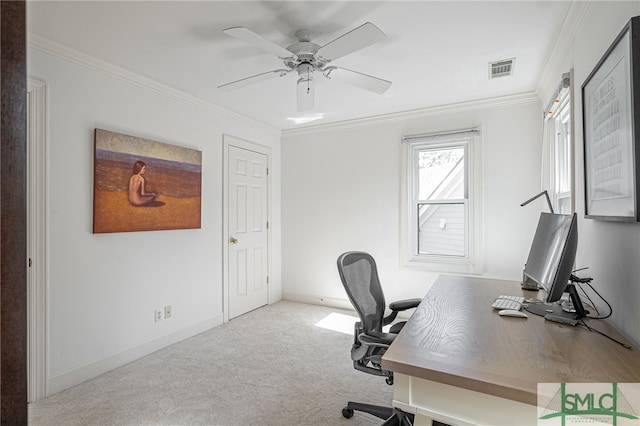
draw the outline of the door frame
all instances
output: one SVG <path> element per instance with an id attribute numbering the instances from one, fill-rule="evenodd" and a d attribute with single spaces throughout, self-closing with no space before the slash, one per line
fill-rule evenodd
<path id="1" fill-rule="evenodd" d="M 229 164 L 229 147 L 232 146 L 242 149 L 259 153 L 265 155 L 268 170 L 267 177 L 267 222 L 271 224 L 272 205 L 271 170 L 271 148 L 267 146 L 248 141 L 228 134 L 223 134 L 223 200 L 222 204 L 223 216 L 222 244 L 223 260 L 222 266 L 223 276 L 222 296 L 223 304 L 223 323 L 229 322 L 229 273 L 228 269 L 229 259 L 229 240 L 230 236 L 228 228 L 229 220 L 229 209 L 228 174 L 230 169 Z M 267 272 L 269 277 L 272 277 L 272 250 L 271 225 L 267 230 Z M 271 291 L 272 287 L 271 282 L 271 278 L 267 284 L 267 304 L 271 304 L 272 298 Z"/>
<path id="2" fill-rule="evenodd" d="M 26 327 L 27 315 L 26 274 L 27 270 L 26 247 L 26 106 L 27 47 L 26 38 L 26 1 L 1 1 L 0 6 L 0 149 L 0 200 L 1 204 L 0 219 L 0 286 L 0 424 L 28 424 L 27 389 L 27 331 Z"/>
<path id="3" fill-rule="evenodd" d="M 28 379 L 28 402 L 35 402 L 48 396 L 47 382 L 48 360 L 48 331 L 47 327 L 48 309 L 47 280 L 48 256 L 47 243 L 48 213 L 47 196 L 48 192 L 47 165 L 48 146 L 47 139 L 47 100 L 48 90 L 46 82 L 28 77 L 27 95 L 28 103 L 27 124 L 28 128 L 27 139 L 27 171 L 28 175 L 27 200 L 29 208 L 27 212 L 27 244 L 28 252 L 27 275 L 28 317 L 27 321 L 28 333 L 27 373 Z"/>

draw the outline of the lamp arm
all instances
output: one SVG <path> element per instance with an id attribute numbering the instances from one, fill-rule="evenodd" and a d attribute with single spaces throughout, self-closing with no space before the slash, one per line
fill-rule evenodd
<path id="1" fill-rule="evenodd" d="M 549 208 L 550 212 L 554 215 L 554 210 L 552 206 L 550 198 L 546 189 L 538 194 L 531 198 L 521 204 L 521 206 L 524 206 L 535 200 L 540 197 L 540 196 L 545 195 Z"/>

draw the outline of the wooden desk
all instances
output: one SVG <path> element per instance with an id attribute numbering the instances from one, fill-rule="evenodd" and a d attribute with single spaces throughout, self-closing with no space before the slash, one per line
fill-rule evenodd
<path id="1" fill-rule="evenodd" d="M 383 367 L 394 372 L 394 406 L 417 415 L 415 425 L 429 425 L 432 418 L 454 425 L 537 425 L 537 383 L 640 383 L 640 351 L 626 349 L 604 337 L 581 326 L 574 327 L 546 321 L 543 317 L 528 313 L 528 319 L 499 316 L 490 306 L 499 294 L 539 297 L 537 293 L 522 291 L 518 282 L 465 277 L 440 276 L 382 359 Z M 587 320 L 590 326 L 628 343 L 604 321 Z"/>

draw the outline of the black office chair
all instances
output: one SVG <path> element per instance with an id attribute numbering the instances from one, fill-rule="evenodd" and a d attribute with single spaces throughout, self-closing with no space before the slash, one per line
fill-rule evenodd
<path id="1" fill-rule="evenodd" d="M 352 251 L 344 253 L 336 260 L 340 277 L 349 298 L 359 316 L 360 321 L 355 323 L 354 330 L 354 340 L 351 350 L 351 356 L 355 369 L 371 374 L 386 377 L 387 384 L 393 385 L 393 372 L 382 369 L 381 360 L 383 354 L 403 327 L 406 322 L 399 322 L 392 325 L 388 333 L 381 331 L 383 327 L 390 324 L 396 319 L 398 312 L 417 307 L 422 299 L 411 299 L 391 303 L 389 307 L 392 311 L 388 316 L 384 317 L 386 305 L 384 295 L 380 284 L 375 261 L 369 253 Z M 385 420 L 385 425 L 397 425 L 412 424 L 413 416 L 391 407 L 386 407 L 349 401 L 342 413 L 345 418 L 351 418 L 355 411 L 365 412 Z"/>

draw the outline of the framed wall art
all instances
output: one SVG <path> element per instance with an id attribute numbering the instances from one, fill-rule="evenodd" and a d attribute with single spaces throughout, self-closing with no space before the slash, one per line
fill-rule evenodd
<path id="1" fill-rule="evenodd" d="M 93 233 L 104 233 L 201 228 L 201 151 L 95 128 L 94 185 Z"/>
<path id="2" fill-rule="evenodd" d="M 585 194 L 585 217 L 594 219 L 637 222 L 639 218 L 639 208 L 638 191 L 640 182 L 638 178 L 639 162 L 640 101 L 640 17 L 633 17 L 617 37 L 582 85 Z"/>

